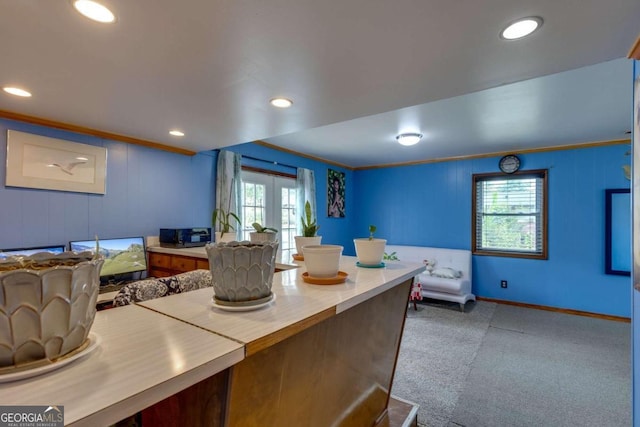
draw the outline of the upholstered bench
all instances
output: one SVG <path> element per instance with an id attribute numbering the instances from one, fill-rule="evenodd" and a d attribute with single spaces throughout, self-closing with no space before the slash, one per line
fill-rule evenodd
<path id="1" fill-rule="evenodd" d="M 465 250 L 414 246 L 387 245 L 385 251 L 389 254 L 394 252 L 399 261 L 414 262 L 424 262 L 427 270 L 415 277 L 413 281 L 420 284 L 422 296 L 428 298 L 456 302 L 460 305 L 460 308 L 463 312 L 466 302 L 471 300 L 475 301 L 476 297 L 472 292 L 472 276 L 471 251 Z"/>
<path id="2" fill-rule="evenodd" d="M 137 302 L 147 301 L 148 300 L 179 293 L 186 292 L 212 286 L 212 280 L 210 270 L 199 269 L 163 278 L 139 280 L 128 284 L 123 287 L 114 298 L 113 303 L 114 306 L 122 306 Z"/>

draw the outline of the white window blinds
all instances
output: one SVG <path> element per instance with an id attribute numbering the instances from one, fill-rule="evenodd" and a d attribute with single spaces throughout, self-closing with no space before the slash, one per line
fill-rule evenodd
<path id="1" fill-rule="evenodd" d="M 475 186 L 475 216 L 474 220 L 475 244 L 474 251 L 493 252 L 505 252 L 546 256 L 545 193 L 546 171 L 513 175 L 482 175 L 474 176 Z"/>

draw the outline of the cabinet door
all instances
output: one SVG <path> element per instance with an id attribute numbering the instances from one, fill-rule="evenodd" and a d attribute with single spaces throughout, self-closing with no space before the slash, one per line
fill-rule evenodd
<path id="1" fill-rule="evenodd" d="M 149 260 L 151 267 L 167 268 L 171 268 L 171 255 L 164 254 L 158 253 L 150 253 Z"/>
<path id="2" fill-rule="evenodd" d="M 177 256 L 173 255 L 171 261 L 171 269 L 180 272 L 184 272 L 191 271 L 196 269 L 196 259 L 187 257 Z"/>

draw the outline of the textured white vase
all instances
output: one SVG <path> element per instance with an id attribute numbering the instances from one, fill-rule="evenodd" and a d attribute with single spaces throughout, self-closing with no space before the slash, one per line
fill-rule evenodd
<path id="1" fill-rule="evenodd" d="M 307 245 L 320 245 L 321 243 L 322 236 L 307 237 L 301 236 L 294 236 L 297 254 L 303 256 L 303 247 Z"/>
<path id="2" fill-rule="evenodd" d="M 278 242 L 269 242 L 253 243 L 246 241 L 241 242 L 233 241 L 234 242 L 209 244 L 205 248 L 208 256 L 210 269 L 212 276 L 212 282 L 216 298 L 228 302 L 243 302 L 255 300 L 270 296 L 278 246 Z"/>
<path id="3" fill-rule="evenodd" d="M 356 254 L 359 263 L 363 265 L 374 266 L 380 265 L 382 261 L 386 244 L 386 239 L 379 239 L 375 238 L 371 240 L 368 238 L 359 238 L 354 240 Z"/>
<path id="4" fill-rule="evenodd" d="M 100 270 L 103 264 L 103 259 L 92 260 L 93 255 L 89 252 L 77 253 L 71 251 L 55 255 L 42 253 L 31 256 L 10 257 L 0 262 L 0 335 L 0 367 L 8 367 L 45 360 L 52 361 L 82 346 L 86 341 L 96 314 L 96 303 L 99 292 L 100 280 Z"/>
<path id="5" fill-rule="evenodd" d="M 340 260 L 343 249 L 343 247 L 338 245 L 307 245 L 303 247 L 304 260 L 308 275 L 317 278 L 329 278 L 336 277 L 339 271 Z"/>

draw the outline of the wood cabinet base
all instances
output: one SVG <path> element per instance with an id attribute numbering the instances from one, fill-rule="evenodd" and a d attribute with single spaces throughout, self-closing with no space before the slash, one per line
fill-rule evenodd
<path id="1" fill-rule="evenodd" d="M 386 412 L 406 313 L 410 284 L 410 280 L 346 311 L 325 320 L 289 338 L 248 357 L 231 368 L 231 376 L 226 426 L 300 425 L 309 426 L 373 426 Z"/>
<path id="2" fill-rule="evenodd" d="M 390 401 L 390 393 L 406 314 L 411 279 L 343 312 L 325 319 L 288 338 L 248 356 L 236 365 L 143 411 L 143 425 L 156 426 L 185 425 L 234 426 L 396 426 L 405 425 L 406 418 L 413 416 L 411 425 L 415 425 L 415 412 L 411 413 L 409 406 Z"/>

